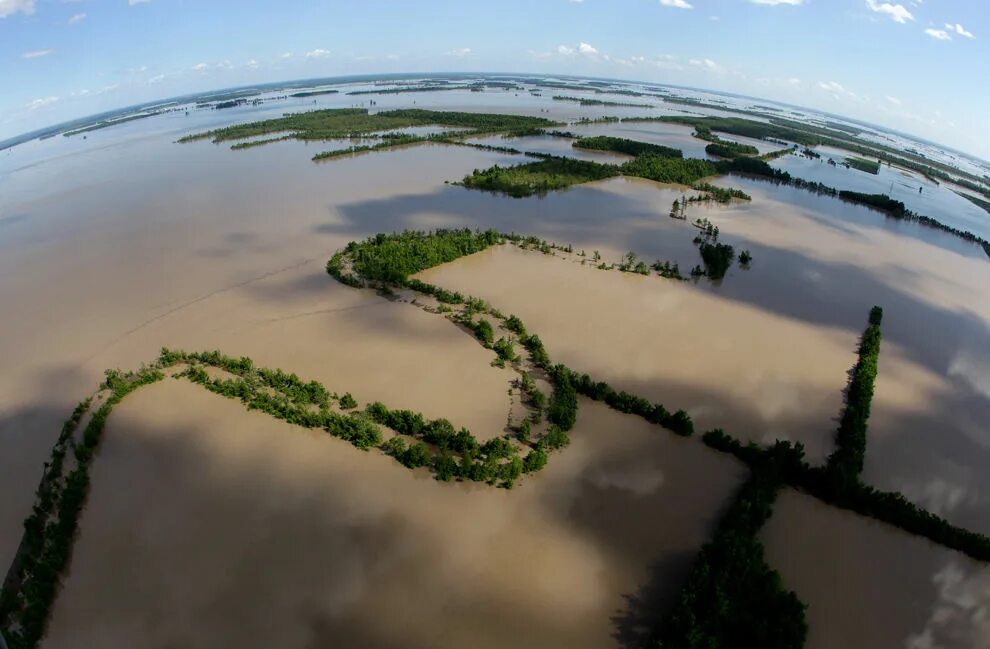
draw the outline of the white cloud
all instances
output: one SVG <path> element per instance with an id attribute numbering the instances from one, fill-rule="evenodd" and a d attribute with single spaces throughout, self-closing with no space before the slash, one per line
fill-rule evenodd
<path id="1" fill-rule="evenodd" d="M 955 23 L 957 24 L 945 23 L 946 30 L 953 31 L 959 35 L 972 39 L 974 36 L 972 33 L 965 30 L 961 24 Z"/>
<path id="2" fill-rule="evenodd" d="M 887 101 L 898 106 L 902 104 L 902 102 L 899 98 L 892 96 L 887 95 L 885 98 Z"/>
<path id="3" fill-rule="evenodd" d="M 575 4 L 580 4 L 584 2 L 584 0 L 568 0 L 568 2 Z"/>
<path id="4" fill-rule="evenodd" d="M 196 71 L 201 71 L 205 70 L 209 67 L 207 63 L 203 62 L 193 65 L 192 69 Z"/>
<path id="5" fill-rule="evenodd" d="M 947 41 L 952 39 L 950 35 L 944 30 L 939 30 L 931 28 L 928 28 L 924 30 L 926 34 L 938 40 Z"/>
<path id="6" fill-rule="evenodd" d="M 900 4 L 893 4 L 885 2 L 879 3 L 875 0 L 866 0 L 867 7 L 875 12 L 888 15 L 896 22 L 904 25 L 908 20 L 915 21 L 914 17 L 907 8 Z"/>
<path id="7" fill-rule="evenodd" d="M 48 55 L 54 52 L 54 49 L 45 49 L 43 50 L 38 50 L 26 52 L 21 55 L 22 58 L 27 59 L 33 59 L 43 57 Z"/>
<path id="8" fill-rule="evenodd" d="M 58 97 L 52 96 L 36 99 L 28 103 L 26 107 L 29 111 L 33 111 L 43 107 L 54 103 L 58 101 Z"/>
<path id="9" fill-rule="evenodd" d="M 754 4 L 771 6 L 784 5 L 788 5 L 795 6 L 803 4 L 803 0 L 750 0 L 750 2 Z"/>
<path id="10" fill-rule="evenodd" d="M 597 54 L 598 50 L 589 44 L 588 43 L 580 42 L 578 48 L 578 52 L 582 54 L 591 55 Z"/>
<path id="11" fill-rule="evenodd" d="M 219 69 L 233 69 L 233 64 L 228 60 L 223 60 L 225 61 L 218 62 L 215 67 Z"/>
<path id="12" fill-rule="evenodd" d="M 663 6 L 676 8 L 683 9 L 691 9 L 694 7 L 684 0 L 659 0 L 660 4 Z"/>
<path id="13" fill-rule="evenodd" d="M 293 53 L 291 52 L 286 52 L 282 54 L 277 58 L 284 60 L 289 59 L 293 57 Z"/>
<path id="14" fill-rule="evenodd" d="M 802 83 L 800 78 L 792 77 L 793 78 L 789 78 L 785 81 L 792 86 L 798 86 Z"/>
<path id="15" fill-rule="evenodd" d="M 558 54 L 569 56 L 575 53 L 574 49 L 564 45 L 559 45 L 556 50 Z"/>
<path id="16" fill-rule="evenodd" d="M 140 4 L 148 3 L 152 0 L 128 0 L 128 5 L 130 6 L 134 6 Z"/>
<path id="17" fill-rule="evenodd" d="M 446 56 L 462 57 L 470 55 L 472 52 L 471 48 L 465 47 L 461 48 L 457 48 L 446 52 Z"/>
<path id="18" fill-rule="evenodd" d="M 259 67 L 259 63 L 255 60 L 253 59 L 251 60 L 250 60 L 245 64 L 247 68 L 252 69 L 256 69 Z"/>
<path id="19" fill-rule="evenodd" d="M 162 81 L 166 78 L 165 74 L 159 74 L 148 79 L 146 84 L 154 84 L 158 83 Z"/>
<path id="20" fill-rule="evenodd" d="M 693 66 L 709 70 L 715 72 L 719 72 L 723 71 L 723 68 L 713 60 L 708 58 L 704 58 L 702 59 L 691 59 L 687 62 Z"/>
<path id="21" fill-rule="evenodd" d="M 5 18 L 16 13 L 21 13 L 29 15 L 34 13 L 34 0 L 0 0 L 0 18 Z"/>
<path id="22" fill-rule="evenodd" d="M 86 13 L 78 13 L 71 16 L 68 20 L 68 24 L 75 24 L 85 19 L 87 15 Z"/>
<path id="23" fill-rule="evenodd" d="M 317 58 L 324 58 L 328 57 L 331 53 L 330 51 L 325 49 L 318 48 L 313 50 L 306 53 L 305 57 L 310 59 Z"/>

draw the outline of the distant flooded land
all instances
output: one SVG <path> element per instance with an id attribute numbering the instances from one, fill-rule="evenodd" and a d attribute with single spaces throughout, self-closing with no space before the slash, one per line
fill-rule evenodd
<path id="1" fill-rule="evenodd" d="M 206 93 L 95 116 L 0 143 L 0 293 L 6 305 L 0 383 L 0 558 L 8 568 L 0 594 L 0 632 L 10 649 L 161 646 L 553 647 L 830 649 L 837 646 L 990 648 L 990 164 L 869 125 L 770 102 L 633 82 L 525 75 L 405 75 L 312 80 Z"/>

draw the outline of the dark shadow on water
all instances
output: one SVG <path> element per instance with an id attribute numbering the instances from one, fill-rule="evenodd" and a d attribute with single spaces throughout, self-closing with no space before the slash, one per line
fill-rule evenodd
<path id="1" fill-rule="evenodd" d="M 644 582 L 636 592 L 624 594 L 625 606 L 611 618 L 614 628 L 613 637 L 622 649 L 645 649 L 659 622 L 665 613 L 674 603 L 678 591 L 688 574 L 697 553 L 685 552 L 668 556 L 651 566 Z"/>

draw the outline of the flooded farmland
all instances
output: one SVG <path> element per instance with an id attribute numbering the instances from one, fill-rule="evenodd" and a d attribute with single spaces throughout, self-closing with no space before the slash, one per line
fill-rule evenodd
<path id="1" fill-rule="evenodd" d="M 348 646 L 474 647 L 544 647 L 562 642 L 574 647 L 633 646 L 656 622 L 655 610 L 669 602 L 742 474 L 741 466 L 696 444 L 661 433 L 644 422 L 583 401 L 571 448 L 555 457 L 547 469 L 509 491 L 483 486 L 439 483 L 426 474 L 411 473 L 386 456 L 359 451 L 336 439 L 281 423 L 184 382 L 170 380 L 137 393 L 115 412 L 93 479 L 92 499 L 75 553 L 73 575 L 59 599 L 45 647 L 132 647 L 136 645 L 222 647 L 269 643 L 292 649 L 338 643 Z"/>
<path id="2" fill-rule="evenodd" d="M 865 481 L 896 492 L 957 524 L 990 534 L 990 305 L 985 298 L 990 266 L 981 248 L 948 235 L 811 193 L 730 175 L 713 182 L 747 191 L 753 202 L 688 207 L 689 222 L 667 218 L 671 205 L 691 189 L 620 177 L 523 200 L 448 185 L 476 168 L 525 162 L 520 156 L 431 143 L 312 164 L 310 158 L 333 143 L 288 141 L 239 151 L 205 141 L 179 145 L 174 140 L 196 130 L 279 115 L 287 105 L 261 105 L 231 112 L 171 113 L 76 137 L 33 142 L 0 154 L 0 299 L 4 302 L 0 381 L 0 526 L 0 561 L 11 559 L 51 444 L 72 405 L 92 392 L 108 367 L 135 368 L 167 347 L 220 350 L 321 381 L 331 389 L 448 419 L 485 440 L 505 433 L 512 371 L 491 367 L 491 353 L 441 317 L 337 283 L 324 272 L 325 259 L 348 242 L 381 232 L 463 226 L 535 234 L 616 263 L 626 253 L 678 263 L 684 274 L 700 260 L 690 219 L 707 218 L 721 229 L 721 240 L 754 254 L 749 268 L 734 265 L 723 280 L 674 281 L 621 273 L 505 246 L 431 269 L 423 279 L 481 297 L 521 318 L 542 338 L 555 361 L 692 415 L 699 432 L 719 426 L 745 441 L 800 440 L 814 463 L 830 454 L 848 376 L 870 306 L 884 306 L 884 338 L 866 457 Z M 583 400 L 570 446 L 512 491 L 437 482 L 390 459 L 266 417 L 171 379 L 129 397 L 111 419 L 69 576 L 54 613 L 46 647 L 322 645 L 337 637 L 359 646 L 636 646 L 673 594 L 744 474 L 742 466 L 701 446 Z M 981 647 L 989 598 L 984 567 L 891 529 L 786 492 L 764 535 L 771 564 L 809 605 L 810 648 L 851 645 L 861 637 L 878 646 Z M 416 107 L 519 112 L 569 121 L 602 111 L 523 92 L 417 92 Z M 686 127 L 646 122 L 565 126 L 580 135 L 607 134 L 682 148 L 686 157 L 704 157 L 704 144 Z M 860 191 L 883 191 L 903 173 L 883 167 L 879 177 L 787 155 L 774 163 L 798 176 Z M 990 216 L 946 189 L 927 186 L 910 208 L 979 233 Z M 529 136 L 483 143 L 608 162 L 624 157 L 574 150 L 567 139 Z M 290 105 L 298 109 L 361 105 L 361 97 L 333 95 Z M 831 538 L 832 573 L 817 568 L 819 538 Z M 408 96 L 382 95 L 378 109 L 411 105 Z M 644 116 L 670 112 L 657 109 L 616 109 L 615 115 Z"/>

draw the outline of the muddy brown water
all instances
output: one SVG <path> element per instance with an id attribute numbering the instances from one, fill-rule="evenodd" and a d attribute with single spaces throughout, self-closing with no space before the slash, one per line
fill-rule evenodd
<path id="1" fill-rule="evenodd" d="M 699 261 L 690 225 L 665 216 L 685 189 L 620 178 L 521 201 L 445 185 L 476 168 L 516 162 L 516 158 L 472 149 L 427 145 L 312 164 L 320 145 L 287 142 L 235 152 L 206 142 L 179 146 L 172 141 L 197 127 L 175 114 L 93 132 L 88 139 L 55 138 L 4 152 L 0 177 L 0 359 L 0 559 L 5 566 L 16 546 L 44 460 L 73 404 L 92 392 L 107 367 L 131 368 L 155 356 L 162 345 L 192 349 L 216 348 L 325 382 L 330 388 L 443 417 L 481 434 L 505 426 L 509 373 L 488 366 L 492 355 L 442 319 L 335 284 L 322 270 L 327 257 L 346 242 L 381 231 L 448 226 L 493 227 L 544 236 L 616 260 L 627 251 L 678 262 L 684 272 Z M 990 267 L 981 249 L 937 232 L 805 192 L 733 177 L 716 181 L 748 191 L 753 203 L 689 208 L 691 218 L 708 217 L 721 227 L 723 241 L 753 251 L 750 269 L 732 268 L 724 281 L 678 284 L 556 264 L 557 260 L 492 252 L 436 271 L 464 278 L 466 288 L 506 311 L 517 308 L 557 358 L 675 408 L 689 408 L 698 420 L 753 439 L 803 439 L 812 458 L 827 454 L 857 338 L 873 303 L 885 306 L 884 341 L 867 454 L 866 480 L 904 495 L 959 524 L 990 534 L 990 303 L 985 299 Z M 126 603 L 134 592 L 115 582 L 100 590 L 94 581 L 107 564 L 86 568 L 90 553 L 76 557 L 65 593 L 95 592 L 102 608 Z M 643 532 L 653 549 L 608 586 L 613 602 L 594 611 L 620 610 L 620 596 L 650 582 L 647 565 L 666 554 L 663 544 Z M 372 489 L 359 478 L 375 460 L 362 454 L 335 491 Z M 699 507 L 706 527 L 719 503 L 698 504 L 687 494 L 660 519 Z M 79 633 L 89 621 L 58 609 L 53 629 Z M 217 447 L 196 447 L 174 462 L 195 454 L 207 474 Z M 169 540 L 169 526 L 130 511 L 131 525 L 150 525 Z M 114 498 L 94 498 L 87 513 L 117 507 Z M 915 623 L 916 609 L 896 607 L 902 627 Z M 608 637 L 610 624 L 598 616 L 590 638 Z M 895 592 L 909 599 L 918 581 L 904 580 Z M 277 426 L 271 430 L 273 445 L 293 437 Z M 816 546 L 802 545 L 802 561 L 815 562 Z M 459 98 L 469 110 L 484 108 L 477 97 Z M 432 537 L 433 554 L 448 550 L 441 537 Z M 210 557 L 220 556 L 208 540 L 196 538 Z M 718 463 L 708 474 L 716 482 L 727 468 Z M 660 128 L 655 141 L 677 147 Z M 539 114 L 539 102 L 527 99 L 526 112 Z M 893 541 L 883 547 L 896 556 L 902 547 Z M 102 455 L 96 470 L 112 470 Z M 408 100 L 389 95 L 389 105 Z"/>
<path id="2" fill-rule="evenodd" d="M 690 562 L 743 475 L 743 469 L 732 460 L 596 404 L 583 402 L 571 446 L 538 475 L 526 477 L 511 491 L 470 484 L 443 484 L 420 471 L 412 472 L 376 452 L 363 452 L 324 434 L 290 426 L 182 381 L 167 379 L 130 396 L 112 416 L 92 477 L 92 492 L 74 553 L 72 574 L 58 600 L 45 647 L 187 646 L 192 647 L 280 646 L 459 647 L 633 646 L 676 592 Z"/>

